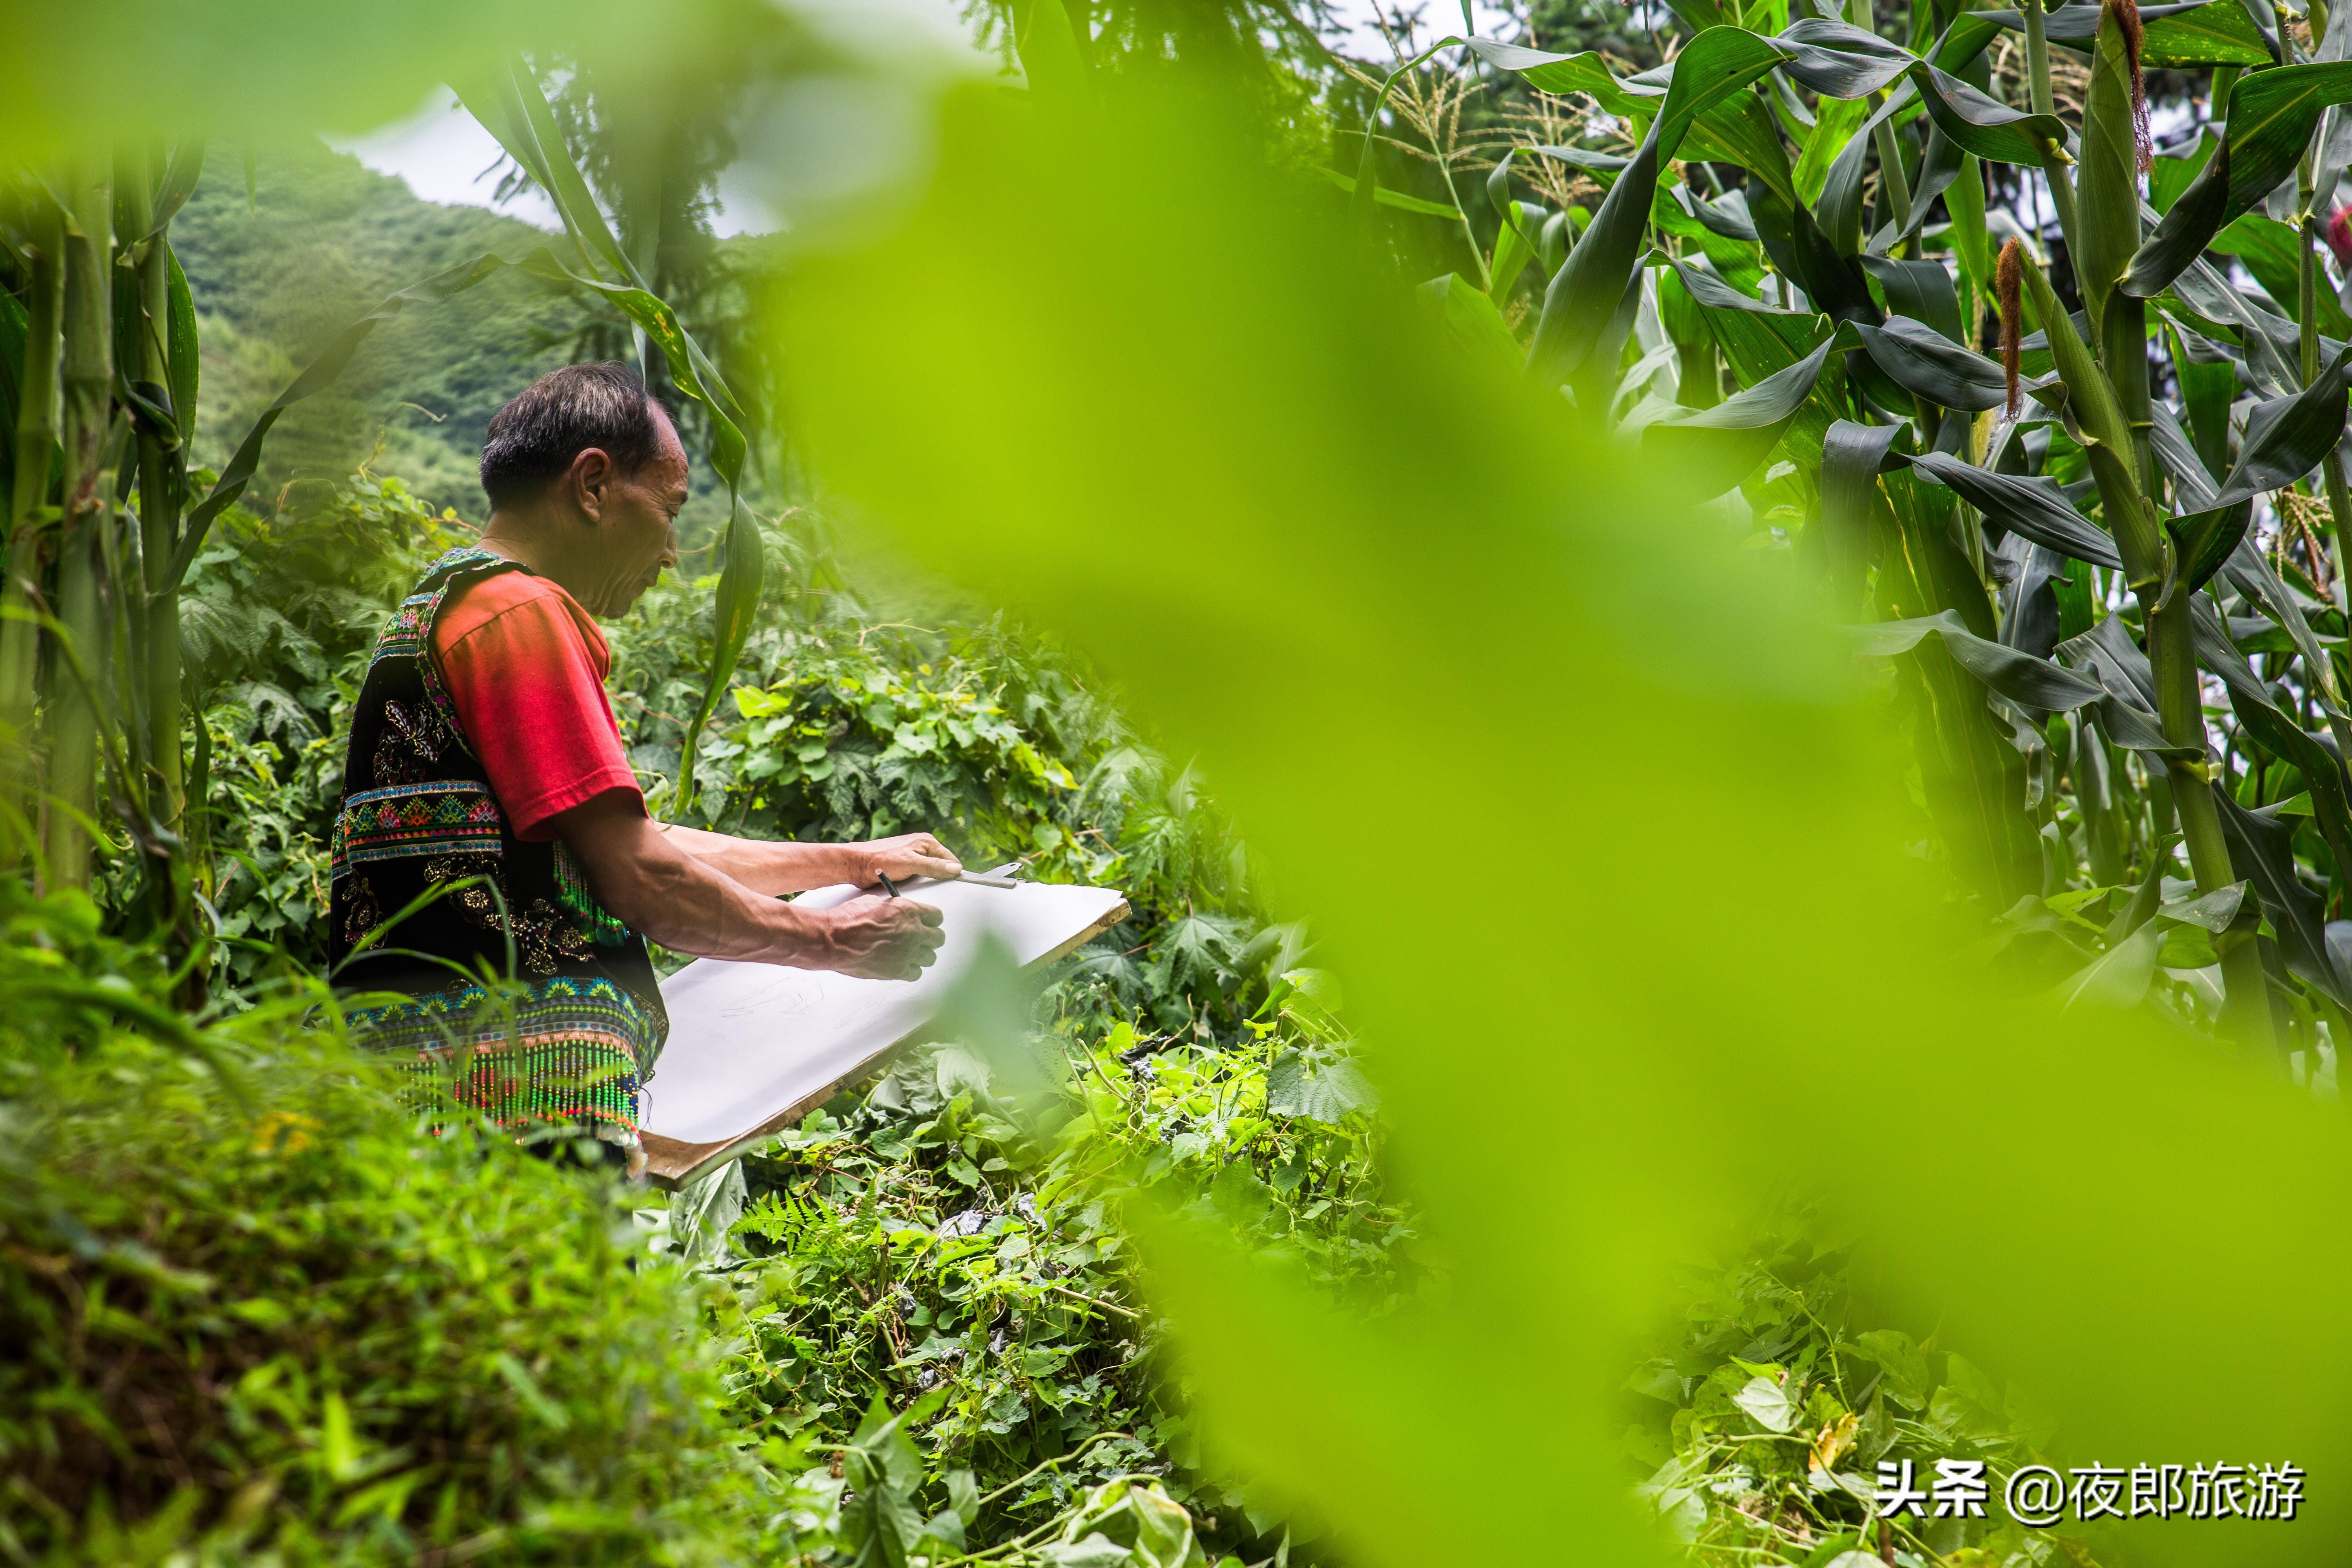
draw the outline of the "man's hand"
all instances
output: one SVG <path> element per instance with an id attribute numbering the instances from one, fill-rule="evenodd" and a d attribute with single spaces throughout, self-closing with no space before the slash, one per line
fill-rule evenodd
<path id="1" fill-rule="evenodd" d="M 941 911 L 918 900 L 866 895 L 817 913 L 817 918 L 827 922 L 827 935 L 834 947 L 834 960 L 824 966 L 856 977 L 912 980 L 934 962 L 943 938 Z"/>
<path id="2" fill-rule="evenodd" d="M 896 881 L 918 878 L 953 879 L 962 871 L 960 861 L 930 833 L 914 833 L 854 846 L 868 860 L 866 874 L 857 879 L 859 885 L 871 885 L 883 876 Z"/>
<path id="3" fill-rule="evenodd" d="M 814 910 L 782 902 L 727 874 L 718 855 L 706 858 L 687 847 L 709 840 L 761 847 L 708 834 L 676 839 L 647 819 L 636 792 L 613 789 L 551 819 L 559 834 L 583 865 L 599 900 L 617 918 L 675 952 L 838 972 L 871 978 L 912 979 L 933 962 L 943 938 L 939 910 L 909 899 L 856 898 L 832 909 Z M 908 877 L 955 871 L 955 863 L 929 835 L 885 842 L 901 851 Z M 834 858 L 835 870 L 821 882 L 834 884 L 867 863 L 865 846 L 778 846 Z M 929 854 L 915 854 L 908 847 L 928 845 Z"/>

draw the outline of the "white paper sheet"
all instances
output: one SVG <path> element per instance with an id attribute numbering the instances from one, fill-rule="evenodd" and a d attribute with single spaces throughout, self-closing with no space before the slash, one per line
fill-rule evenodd
<path id="1" fill-rule="evenodd" d="M 698 959 L 664 983 L 661 992 L 671 1020 L 669 1040 L 646 1089 L 643 1122 L 646 1131 L 694 1145 L 740 1138 L 791 1105 L 855 1073 L 934 1017 L 950 988 L 992 932 L 1024 967 L 1063 948 L 1124 905 L 1118 891 L 1087 887 L 1024 883 L 1013 889 L 925 880 L 900 885 L 903 895 L 940 908 L 945 939 L 936 963 L 914 981 L 881 981 L 748 963 Z M 822 909 L 856 896 L 857 889 L 843 887 L 803 893 L 796 904 Z"/>

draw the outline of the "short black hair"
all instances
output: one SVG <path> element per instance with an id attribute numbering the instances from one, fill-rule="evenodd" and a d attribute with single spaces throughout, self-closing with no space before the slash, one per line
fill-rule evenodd
<path id="1" fill-rule="evenodd" d="M 607 453 L 625 474 L 635 474 L 657 455 L 662 444 L 658 406 L 635 371 L 624 364 L 607 362 L 572 364 L 544 374 L 499 410 L 490 420 L 479 466 L 480 482 L 493 507 L 530 500 L 567 470 L 579 453 L 593 447 Z"/>

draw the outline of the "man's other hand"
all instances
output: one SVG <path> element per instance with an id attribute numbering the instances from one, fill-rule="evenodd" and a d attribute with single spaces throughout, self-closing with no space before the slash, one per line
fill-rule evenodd
<path id="1" fill-rule="evenodd" d="M 861 885 L 871 885 L 884 876 L 895 882 L 917 878 L 952 879 L 961 873 L 961 862 L 930 833 L 916 833 L 865 843 L 856 847 L 866 856 L 866 874 L 859 879 Z"/>
<path id="2" fill-rule="evenodd" d="M 820 966 L 858 977 L 912 980 L 934 962 L 943 939 L 940 910 L 913 900 L 865 895 L 818 913 L 817 918 L 826 922 L 833 957 Z M 927 834 L 911 837 L 929 840 Z"/>

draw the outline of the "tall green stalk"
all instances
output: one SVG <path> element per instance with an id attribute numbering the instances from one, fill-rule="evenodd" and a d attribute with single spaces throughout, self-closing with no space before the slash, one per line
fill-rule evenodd
<path id="1" fill-rule="evenodd" d="M 2217 891 L 2236 880 L 2215 798 L 2194 638 L 2194 587 L 2179 576 L 2179 563 L 2159 522 L 2161 488 L 2151 451 L 2152 407 L 2147 353 L 2145 304 L 2116 287 L 2142 239 L 2137 115 L 2138 62 L 2114 0 L 2108 0 L 2097 30 L 2084 117 L 2077 234 L 2070 237 L 2078 281 L 2100 345 L 2099 363 L 2061 369 L 2083 410 L 2084 433 L 2112 456 L 2093 458 L 2104 510 L 2119 542 L 2143 615 L 2160 721 L 2166 740 L 2180 752 L 2165 764 L 2199 892 Z M 2238 920 L 2215 940 L 2225 979 L 2223 1027 L 2250 1048 L 2273 1044 L 2272 1008 L 2255 933 L 2261 910 L 2247 900 Z M 2074 335 L 2060 305 L 2036 272 L 2037 294 L 2053 347 Z"/>
<path id="2" fill-rule="evenodd" d="M 32 246 L 26 358 L 20 391 L 5 580 L 0 580 L 0 847 L 13 867 L 32 846 L 18 836 L 35 820 L 40 773 L 34 746 L 39 636 L 34 618 L 51 532 L 44 518 L 60 433 L 60 334 L 64 303 L 64 216 L 52 202 L 37 198 L 30 216 Z"/>
<path id="3" fill-rule="evenodd" d="M 152 777 L 152 808 L 159 823 L 178 832 L 184 809 L 178 591 L 170 577 L 184 498 L 176 435 L 142 426 L 138 440 L 141 551 L 144 607 L 142 632 L 147 760 Z M 134 256 L 140 336 L 136 361 L 141 380 L 166 390 L 173 384 L 170 354 L 170 260 L 167 217 Z M 164 172 L 160 148 L 151 157 L 123 206 L 142 234 L 152 226 L 149 194 Z"/>
<path id="4" fill-rule="evenodd" d="M 2035 115 L 2055 115 L 2046 32 L 2045 16 L 2042 0 L 2020 0 L 2026 38 L 2028 105 Z M 2078 231 L 2074 184 L 2062 149 L 2053 146 L 2044 152 L 2041 163 L 2063 231 L 2071 251 L 2076 243 Z"/>
<path id="5" fill-rule="evenodd" d="M 69 181 L 65 230 L 61 369 L 64 465 L 57 617 L 82 660 L 91 664 L 109 640 L 100 610 L 100 534 L 110 510 L 102 472 L 111 402 L 112 191 L 103 164 L 78 166 Z M 89 826 L 97 818 L 97 711 L 91 704 L 96 694 L 76 679 L 68 659 L 50 660 L 48 807 L 45 836 L 51 887 L 88 888 L 93 847 Z"/>

